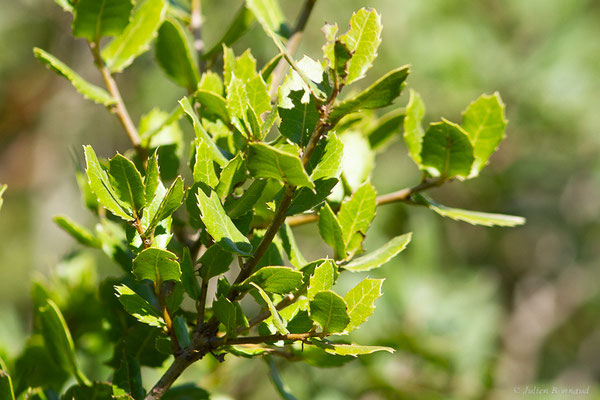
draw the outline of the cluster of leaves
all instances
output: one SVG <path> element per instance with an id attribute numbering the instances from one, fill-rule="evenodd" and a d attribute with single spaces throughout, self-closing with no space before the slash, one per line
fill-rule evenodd
<path id="1" fill-rule="evenodd" d="M 379 249 L 365 253 L 362 244 L 379 205 L 384 203 L 369 180 L 376 152 L 381 151 L 403 131 L 410 156 L 425 175 L 421 184 L 388 199 L 424 205 L 444 216 L 476 224 L 511 226 L 524 222 L 517 217 L 472 212 L 441 206 L 419 192 L 455 179 L 476 178 L 504 136 L 504 107 L 498 94 L 481 97 L 464 110 L 462 125 L 443 120 L 423 129 L 424 106 L 419 95 L 412 91 L 407 107 L 379 116 L 373 111 L 391 105 L 401 93 L 410 69 L 405 66 L 392 70 L 363 90 L 356 89 L 340 100 L 341 91 L 364 77 L 377 56 L 381 30 L 380 17 L 375 10 L 361 9 L 352 16 L 347 33 L 338 36 L 338 25 L 326 25 L 322 62 L 306 57 L 296 61 L 286 48 L 287 26 L 276 0 L 247 0 L 223 38 L 206 53 L 197 54 L 186 27 L 190 11 L 164 0 L 146 0 L 134 6 L 129 0 L 62 0 L 57 2 L 73 15 L 73 35 L 88 41 L 108 89 L 92 85 L 61 61 L 39 48 L 34 55 L 69 81 L 85 97 L 114 111 L 122 121 L 129 118 L 110 74 L 122 72 L 154 42 L 156 59 L 167 76 L 189 92 L 170 113 L 155 109 L 143 116 L 137 128 L 125 125 L 136 151 L 103 160 L 88 146 L 84 147 L 86 169 L 76 176 L 87 207 L 99 218 L 94 232 L 61 215 L 54 221 L 84 246 L 100 249 L 123 268 L 123 276 L 101 284 L 100 301 L 108 305 L 101 316 L 108 324 L 115 355 L 109 363 L 115 370 L 110 382 L 91 382 L 78 366 L 72 334 L 49 290 L 39 283 L 34 290 L 36 345 L 29 346 L 15 365 L 26 365 L 44 341 L 46 354 L 60 373 L 29 380 L 17 371 L 18 385 L 13 389 L 9 374 L 0 375 L 0 393 L 7 398 L 55 398 L 69 373 L 78 381 L 60 398 L 141 399 L 147 395 L 140 378 L 140 365 L 159 367 L 169 355 L 175 356 L 174 369 L 181 363 L 190 363 L 209 353 L 221 360 L 228 354 L 239 357 L 269 357 L 277 354 L 316 365 L 338 365 L 351 357 L 392 348 L 351 344 L 342 339 L 369 319 L 381 294 L 383 279 L 365 278 L 343 296 L 334 291 L 337 279 L 343 271 L 360 272 L 380 267 L 407 247 L 412 235 L 400 234 Z M 245 32 L 255 18 L 280 52 L 260 70 L 250 50 L 236 56 L 229 46 Z M 297 245 L 292 228 L 302 219 L 317 221 L 322 240 L 332 248 L 333 257 L 307 261 Z M 169 389 L 175 377 L 165 385 L 160 382 L 145 398 L 204 398 L 206 392 L 190 386 Z M 186 145 L 179 122 L 185 115 L 195 134 L 189 146 L 188 172 L 180 171 Z M 223 62 L 222 74 L 201 70 L 199 60 L 214 60 L 221 54 Z M 239 302 L 248 293 L 261 310 L 252 318 Z M 281 84 L 273 73 L 279 62 L 288 62 L 290 71 Z M 197 305 L 193 312 L 181 307 L 186 295 Z M 217 281 L 213 302 L 207 288 L 213 277 Z M 100 43 L 105 36 L 115 36 L 101 50 Z"/>

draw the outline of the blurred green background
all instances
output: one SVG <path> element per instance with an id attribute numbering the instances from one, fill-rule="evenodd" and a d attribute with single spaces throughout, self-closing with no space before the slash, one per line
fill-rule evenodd
<path id="1" fill-rule="evenodd" d="M 380 207 L 365 248 L 372 249 L 394 235 L 413 230 L 413 243 L 398 258 L 369 276 L 386 278 L 383 298 L 378 301 L 375 315 L 351 338 L 358 343 L 392 345 L 398 352 L 368 356 L 331 370 L 278 361 L 282 378 L 299 399 L 453 399 L 570 398 L 574 397 L 522 395 L 527 387 L 589 388 L 589 393 L 575 398 L 600 398 L 600 223 L 600 111 L 600 2 L 591 0 L 371 0 L 320 0 L 312 14 L 300 52 L 319 59 L 323 22 L 338 22 L 342 31 L 353 10 L 368 5 L 383 14 L 383 41 L 376 64 L 362 84 L 368 84 L 389 69 L 408 63 L 413 67 L 407 85 L 421 93 L 426 105 L 428 122 L 443 117 L 459 122 L 461 110 L 482 93 L 500 92 L 507 106 L 508 137 L 477 180 L 453 183 L 430 194 L 448 206 L 526 216 L 528 224 L 512 229 L 476 227 L 444 219 L 428 210 L 401 205 Z M 92 144 L 104 157 L 129 146 L 118 122 L 101 107 L 81 99 L 68 82 L 43 68 L 32 56 L 32 47 L 39 46 L 53 53 L 94 82 L 100 82 L 85 43 L 70 36 L 70 17 L 50 0 L 3 1 L 0 16 L 0 182 L 9 184 L 0 218 L 0 353 L 13 358 L 22 349 L 31 325 L 29 290 L 32 277 L 42 273 L 69 286 L 69 271 L 76 267 L 103 277 L 119 271 L 106 257 L 96 253 L 76 253 L 77 245 L 51 222 L 52 215 L 66 214 L 91 226 L 93 219 L 82 205 L 75 180 L 72 154 L 81 159 L 81 144 Z M 261 361 L 229 359 L 221 365 L 207 359 L 185 373 L 182 380 L 194 380 L 223 399 L 274 399 L 278 397 L 268 380 L 268 366 Z M 134 119 L 154 107 L 170 110 L 185 93 L 165 79 L 148 52 L 117 79 Z M 372 181 L 380 194 L 416 184 L 419 177 L 400 139 L 378 158 Z M 205 42 L 211 46 L 242 1 L 204 0 Z M 235 48 L 238 53 L 249 46 L 262 64 L 276 52 L 257 26 Z M 316 227 L 298 228 L 300 245 L 306 256 L 316 258 L 326 250 L 315 238 Z M 77 340 L 84 353 L 110 355 L 109 350 L 94 349 L 93 337 Z M 280 0 L 290 21 L 294 20 L 301 1 Z M 89 361 L 90 376 L 106 380 L 107 370 Z M 144 371 L 148 387 L 160 371 Z M 340 282 L 343 288 L 360 279 L 354 276 Z M 182 124 L 189 138 L 193 135 L 186 124 Z M 402 106 L 408 100 L 406 94 L 397 103 Z"/>

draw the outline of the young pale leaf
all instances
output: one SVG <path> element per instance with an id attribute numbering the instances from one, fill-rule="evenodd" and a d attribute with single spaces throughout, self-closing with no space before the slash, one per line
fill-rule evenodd
<path id="1" fill-rule="evenodd" d="M 308 300 L 312 300 L 318 292 L 330 290 L 333 286 L 335 277 L 335 268 L 334 264 L 331 260 L 327 260 L 315 267 L 314 271 L 309 280 L 309 284 L 306 295 Z"/>
<path id="2" fill-rule="evenodd" d="M 199 190 L 197 194 L 198 203 L 201 213 L 201 217 L 206 227 L 207 231 L 218 245 L 224 249 L 242 256 L 250 256 L 252 251 L 252 246 L 247 237 L 243 235 L 233 223 L 223 208 L 218 196 L 215 192 L 211 192 L 210 198 L 206 196 L 202 190 Z"/>
<path id="3" fill-rule="evenodd" d="M 208 143 L 201 139 L 197 139 L 195 161 L 193 171 L 193 177 L 195 182 L 201 182 L 214 189 L 219 182 L 219 180 L 216 175 L 214 164 L 213 153 Z"/>
<path id="4" fill-rule="evenodd" d="M 282 245 L 287 255 L 290 262 L 294 267 L 299 268 L 308 263 L 302 254 L 297 244 L 291 228 L 286 222 L 279 230 L 279 235 L 282 241 Z"/>
<path id="5" fill-rule="evenodd" d="M 141 211 L 145 205 L 145 189 L 141 175 L 135 166 L 132 161 L 119 154 L 118 154 L 110 160 L 108 174 L 116 195 L 121 202 L 124 203 L 132 209 L 134 218 L 141 216 Z"/>
<path id="6" fill-rule="evenodd" d="M 396 136 L 403 124 L 405 117 L 405 111 L 401 109 L 397 109 L 386 114 L 380 118 L 376 126 L 371 129 L 367 134 L 371 150 L 383 150 Z"/>
<path id="7" fill-rule="evenodd" d="M 250 108 L 251 107 L 258 116 L 265 112 L 272 109 L 271 102 L 266 83 L 264 81 L 261 75 L 255 73 L 255 75 L 251 79 L 246 82 L 246 92 Z"/>
<path id="8" fill-rule="evenodd" d="M 308 102 L 303 102 L 304 90 L 298 90 L 289 92 L 288 98 L 291 103 L 288 107 L 279 107 L 278 111 L 281 121 L 279 128 L 279 132 L 293 142 L 302 147 L 307 145 L 320 117 L 314 97 L 309 97 Z"/>
<path id="9" fill-rule="evenodd" d="M 221 95 L 205 89 L 199 89 L 194 94 L 194 99 L 199 103 L 201 107 L 200 111 L 201 115 L 214 116 L 227 124 L 231 122 L 227 109 L 227 101 Z"/>
<path id="10" fill-rule="evenodd" d="M 327 65 L 332 69 L 334 69 L 336 64 L 335 59 L 335 48 L 336 38 L 339 28 L 337 24 L 333 24 L 325 23 L 321 30 L 324 34 L 326 41 L 326 43 L 322 46 L 323 58 L 327 61 Z"/>
<path id="11" fill-rule="evenodd" d="M 260 295 L 267 305 L 272 318 L 272 322 L 277 332 L 284 335 L 289 333 L 285 326 L 285 324 L 272 301 L 266 292 L 259 286 L 253 282 L 250 282 L 250 285 L 257 289 Z"/>
<path id="12" fill-rule="evenodd" d="M 200 288 L 194 268 L 194 263 L 191 257 L 189 249 L 190 248 L 184 247 L 182 261 L 181 260 L 182 278 L 182 283 L 185 290 L 191 298 L 195 300 L 199 298 L 200 292 Z"/>
<path id="13" fill-rule="evenodd" d="M 221 97 L 224 93 L 224 84 L 222 79 L 220 75 L 215 72 L 209 70 L 202 73 L 200 81 L 198 85 L 198 89 L 201 89 L 215 94 Z"/>
<path id="14" fill-rule="evenodd" d="M 87 81 L 65 64 L 49 53 L 36 47 L 34 50 L 35 57 L 47 65 L 49 69 L 50 69 L 69 80 L 74 87 L 87 99 L 91 100 L 98 104 L 102 104 L 109 107 L 116 103 L 115 99 L 105 90 L 97 86 L 92 84 Z"/>
<path id="15" fill-rule="evenodd" d="M 102 51 L 102 57 L 111 72 L 120 72 L 129 66 L 135 58 L 148 50 L 150 45 L 163 21 L 169 4 L 167 0 L 145 0 L 134 12 L 129 23 L 121 34 L 111 41 Z"/>
<path id="16" fill-rule="evenodd" d="M 122 358 L 120 366 L 114 373 L 112 381 L 113 388 L 113 395 L 117 400 L 142 399 L 145 395 L 145 391 L 142 384 L 140 365 L 137 359 L 132 356 L 127 355 Z"/>
<path id="17" fill-rule="evenodd" d="M 429 198 L 422 195 L 415 196 L 415 200 L 426 205 L 431 209 L 442 216 L 450 218 L 454 220 L 466 222 L 475 225 L 481 225 L 490 227 L 494 226 L 509 227 L 514 227 L 525 223 L 526 219 L 522 217 L 509 215 L 488 213 L 472 211 L 444 206 L 435 202 Z"/>
<path id="18" fill-rule="evenodd" d="M 133 262 L 133 273 L 139 280 L 148 279 L 159 285 L 168 280 L 180 281 L 181 271 L 177 256 L 169 251 L 156 248 L 148 248 L 139 253 Z"/>
<path id="19" fill-rule="evenodd" d="M 98 43 L 102 37 L 111 35 L 114 36 L 119 35 L 128 24 L 131 11 L 133 4 L 131 0 L 79 0 L 74 4 L 73 36 L 86 38 L 90 42 L 94 42 Z"/>
<path id="20" fill-rule="evenodd" d="M 398 236 L 396 236 L 383 246 L 376 250 L 354 259 L 341 267 L 353 272 L 358 272 L 367 271 L 382 266 L 406 248 L 412 237 L 412 232 Z"/>
<path id="21" fill-rule="evenodd" d="M 13 387 L 12 380 L 2 359 L 0 357 L 0 398 L 8 400 L 15 400 L 14 391 Z"/>
<path id="22" fill-rule="evenodd" d="M 246 33 L 254 21 L 254 15 L 244 4 L 240 9 L 235 16 L 227 31 L 223 35 L 220 40 L 215 43 L 209 50 L 202 54 L 202 59 L 212 59 L 217 53 L 221 51 L 223 46 L 230 46 L 234 43 Z"/>
<path id="23" fill-rule="evenodd" d="M 149 227 L 146 229 L 146 233 L 155 228 L 160 222 L 173 214 L 181 205 L 185 192 L 184 183 L 180 176 L 176 178 L 165 194 L 158 208 L 152 218 Z"/>
<path id="24" fill-rule="evenodd" d="M 377 51 L 381 41 L 381 32 L 382 28 L 381 17 L 374 9 L 368 10 L 363 8 L 353 14 L 350 20 L 350 28 L 346 34 L 342 35 L 339 39 L 346 47 L 352 56 L 347 65 L 348 74 L 345 83 L 349 84 L 362 78 L 370 67 L 377 55 Z"/>
<path id="25" fill-rule="evenodd" d="M 1 185 L 0 186 L 0 208 L 1 210 L 3 204 L 4 198 L 3 200 L 3 195 L 7 188 L 7 185 L 5 184 Z"/>
<path id="26" fill-rule="evenodd" d="M 230 118 L 242 134 L 250 135 L 247 129 L 248 125 L 246 113 L 249 105 L 249 101 L 245 83 L 240 79 L 234 75 L 233 75 L 227 89 L 227 94 L 226 98 L 227 106 L 227 110 Z"/>
<path id="27" fill-rule="evenodd" d="M 188 117 L 194 128 L 197 138 L 201 139 L 207 143 L 210 147 L 212 154 L 213 158 L 220 166 L 224 166 L 228 160 L 221 152 L 208 133 L 204 129 L 198 119 L 197 115 L 192 106 L 189 99 L 185 97 L 178 102 Z"/>
<path id="28" fill-rule="evenodd" d="M 343 232 L 343 238 L 346 250 L 352 254 L 361 247 L 362 242 L 371 223 L 375 215 L 376 207 L 376 193 L 374 188 L 370 182 L 366 182 L 357 189 L 353 194 L 351 198 L 343 203 L 338 214 L 338 219 Z"/>
<path id="29" fill-rule="evenodd" d="M 220 296 L 215 300 L 213 301 L 212 308 L 214 314 L 217 319 L 225 326 L 226 330 L 228 336 L 233 337 L 237 336 L 237 324 L 238 318 L 237 316 L 238 310 L 234 304 L 224 296 Z"/>
<path id="30" fill-rule="evenodd" d="M 446 178 L 460 177 L 465 178 L 469 176 L 474 160 L 473 151 L 473 147 L 467 133 L 458 125 L 444 119 L 440 122 L 431 124 L 427 130 L 423 139 L 421 154 L 421 162 L 423 166 L 433 173 L 437 174 L 441 177 Z"/>
<path id="31" fill-rule="evenodd" d="M 80 384 L 85 385 L 90 385 L 89 381 L 79 369 L 76 362 L 74 344 L 70 332 L 62 314 L 54 302 L 47 298 L 36 300 L 36 313 L 41 326 L 41 332 L 44 339 L 46 349 L 53 359 L 71 373 Z"/>
<path id="32" fill-rule="evenodd" d="M 245 161 L 242 155 L 238 154 L 225 165 L 220 175 L 218 184 L 215 190 L 219 196 L 223 200 L 231 193 L 235 186 L 243 182 L 246 178 L 246 168 Z"/>
<path id="33" fill-rule="evenodd" d="M 102 168 L 98 159 L 92 147 L 88 145 L 89 146 L 84 146 L 86 161 L 86 173 L 88 177 L 91 190 L 93 191 L 101 205 L 115 215 L 127 221 L 131 221 L 132 217 L 125 211 L 118 199 L 106 173 Z"/>
<path id="34" fill-rule="evenodd" d="M 102 242 L 88 229 L 78 224 L 69 218 L 65 216 L 55 216 L 53 219 L 56 224 L 80 243 L 85 246 L 99 248 L 102 246 Z"/>
<path id="35" fill-rule="evenodd" d="M 342 142 L 335 133 L 330 132 L 325 140 L 323 148 L 320 154 L 313 153 L 309 165 L 313 159 L 313 157 L 318 156 L 316 166 L 312 167 L 311 180 L 316 181 L 320 179 L 339 178 L 342 169 L 343 149 L 344 146 Z"/>
<path id="36" fill-rule="evenodd" d="M 492 95 L 483 95 L 469 105 L 462 115 L 463 119 L 461 127 L 468 133 L 474 148 L 474 161 L 469 178 L 477 176 L 479 172 L 487 163 L 490 157 L 496 150 L 499 144 L 505 136 L 505 130 L 507 123 L 505 116 L 505 106 L 502 101 L 499 94 L 497 92 Z"/>
<path id="37" fill-rule="evenodd" d="M 113 286 L 116 291 L 116 295 L 127 312 L 139 321 L 148 325 L 161 328 L 166 325 L 158 310 L 130 288 L 124 285 Z"/>
<path id="38" fill-rule="evenodd" d="M 324 333 L 336 333 L 343 332 L 350 321 L 347 311 L 347 306 L 343 298 L 334 292 L 328 290 L 324 291 L 318 292 L 310 302 L 309 305 L 309 315 L 311 319 L 319 325 Z"/>
<path id="39" fill-rule="evenodd" d="M 338 219 L 327 202 L 325 202 L 319 213 L 318 229 L 321 236 L 326 243 L 333 248 L 336 259 L 342 259 L 346 258 L 346 249 L 342 227 Z"/>
<path id="40" fill-rule="evenodd" d="M 167 18 L 160 27 L 155 45 L 155 55 L 158 63 L 168 76 L 176 83 L 192 92 L 197 88 L 200 77 L 197 64 L 195 52 L 190 42 L 188 34 L 178 21 L 172 18 Z"/>
<path id="41" fill-rule="evenodd" d="M 342 159 L 342 172 L 345 183 L 353 192 L 359 189 L 371 175 L 375 165 L 375 152 L 370 148 L 368 139 L 365 135 L 358 131 L 351 130 L 344 133 L 341 137 L 344 148 Z"/>
<path id="42" fill-rule="evenodd" d="M 297 154 L 289 153 L 263 143 L 253 143 L 249 145 L 248 166 L 249 171 L 257 178 L 272 178 L 293 186 L 301 187 L 304 186 L 312 189 L 314 186 L 303 167 L 302 162 Z"/>
<path id="43" fill-rule="evenodd" d="M 202 265 L 199 272 L 201 277 L 206 280 L 224 273 L 228 271 L 230 265 L 233 261 L 234 255 L 230 252 L 224 250 L 219 246 L 215 246 L 213 245 L 206 250 L 199 260 Z"/>
<path id="44" fill-rule="evenodd" d="M 371 279 L 367 278 L 362 281 L 345 295 L 344 299 L 348 307 L 348 313 L 350 318 L 350 322 L 346 328 L 347 333 L 356 329 L 368 319 L 373 313 L 375 309 L 375 301 L 382 295 L 381 291 L 381 287 L 383 283 L 383 279 Z"/>
<path id="45" fill-rule="evenodd" d="M 241 283 L 241 287 L 246 287 L 253 283 L 261 287 L 265 291 L 269 293 L 286 294 L 291 292 L 298 288 L 302 283 L 302 273 L 288 267 L 270 266 L 268 267 L 264 267 L 255 272 L 251 276 Z"/>
<path id="46" fill-rule="evenodd" d="M 389 72 L 379 79 L 373 84 L 357 95 L 343 101 L 335 106 L 329 117 L 329 123 L 334 127 L 342 117 L 348 114 L 362 110 L 371 109 L 376 109 L 388 106 L 399 96 L 405 85 L 404 82 L 409 74 L 409 66 L 403 66 Z"/>
<path id="47" fill-rule="evenodd" d="M 411 89 L 409 101 L 406 107 L 406 116 L 404 120 L 404 139 L 408 149 L 410 156 L 419 167 L 421 167 L 421 158 L 422 142 L 425 134 L 421 123 L 425 113 L 424 103 L 418 93 Z"/>
<path id="48" fill-rule="evenodd" d="M 268 350 L 264 348 L 258 347 L 249 347 L 241 345 L 239 346 L 224 346 L 222 349 L 238 357 L 251 358 L 258 356 L 264 355 Z"/>
<path id="49" fill-rule="evenodd" d="M 317 345 L 325 350 L 327 353 L 335 355 L 344 356 L 354 356 L 365 355 L 373 353 L 379 351 L 386 351 L 393 354 L 395 350 L 393 348 L 381 346 L 368 346 L 349 344 L 338 344 L 326 342 L 319 342 Z"/>

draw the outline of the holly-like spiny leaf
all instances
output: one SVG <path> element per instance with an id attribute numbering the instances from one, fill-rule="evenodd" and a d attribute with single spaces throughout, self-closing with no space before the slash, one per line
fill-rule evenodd
<path id="1" fill-rule="evenodd" d="M 133 262 L 133 273 L 139 280 L 148 279 L 158 285 L 169 280 L 180 281 L 181 275 L 181 269 L 176 255 L 166 250 L 155 248 L 148 248 L 139 253 Z"/>
<path id="2" fill-rule="evenodd" d="M 411 239 L 412 233 L 408 233 L 395 237 L 378 249 L 356 258 L 346 264 L 342 264 L 342 268 L 355 272 L 367 271 L 382 266 L 406 248 Z"/>

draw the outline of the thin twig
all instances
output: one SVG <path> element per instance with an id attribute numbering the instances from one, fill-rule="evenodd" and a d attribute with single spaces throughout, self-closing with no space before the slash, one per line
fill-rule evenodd
<path id="1" fill-rule="evenodd" d="M 217 338 L 212 344 L 216 346 L 248 344 L 257 344 L 282 340 L 303 341 L 309 338 L 316 337 L 324 337 L 326 333 L 320 332 L 306 332 L 308 333 L 290 334 L 277 334 L 261 336 L 251 336 L 245 337 L 229 338 L 226 336 L 222 338 Z"/>
<path id="2" fill-rule="evenodd" d="M 99 52 L 99 47 L 97 43 L 89 43 L 92 54 L 94 58 L 94 61 L 101 74 L 107 89 L 110 94 L 115 100 L 115 105 L 110 107 L 110 110 L 117 116 L 123 127 L 126 133 L 142 162 L 146 161 L 147 154 L 146 149 L 141 146 L 141 139 L 125 105 L 117 85 L 112 75 L 104 63 Z"/>
<path id="3" fill-rule="evenodd" d="M 191 15 L 190 28 L 192 32 L 194 40 L 193 44 L 198 56 L 199 65 L 202 65 L 203 61 L 202 57 L 201 57 L 204 51 L 204 43 L 202 37 L 202 28 L 203 20 L 201 8 L 201 0 L 191 0 Z"/>
<path id="4" fill-rule="evenodd" d="M 412 195 L 431 188 L 440 186 L 447 181 L 439 179 L 435 179 L 433 180 L 427 180 L 411 188 L 406 188 L 390 193 L 379 196 L 376 199 L 377 206 L 393 203 L 409 201 Z M 314 213 L 304 214 L 290 217 L 286 220 L 290 226 L 298 226 L 318 221 L 318 214 Z"/>
<path id="5" fill-rule="evenodd" d="M 294 29 L 291 36 L 287 42 L 286 47 L 286 51 L 289 55 L 293 56 L 297 50 L 300 44 L 305 27 L 316 2 L 316 0 L 306 0 L 299 15 Z M 272 74 L 271 92 L 270 94 L 272 99 L 277 98 L 278 88 L 282 81 L 288 66 L 288 63 L 282 57 Z"/>

